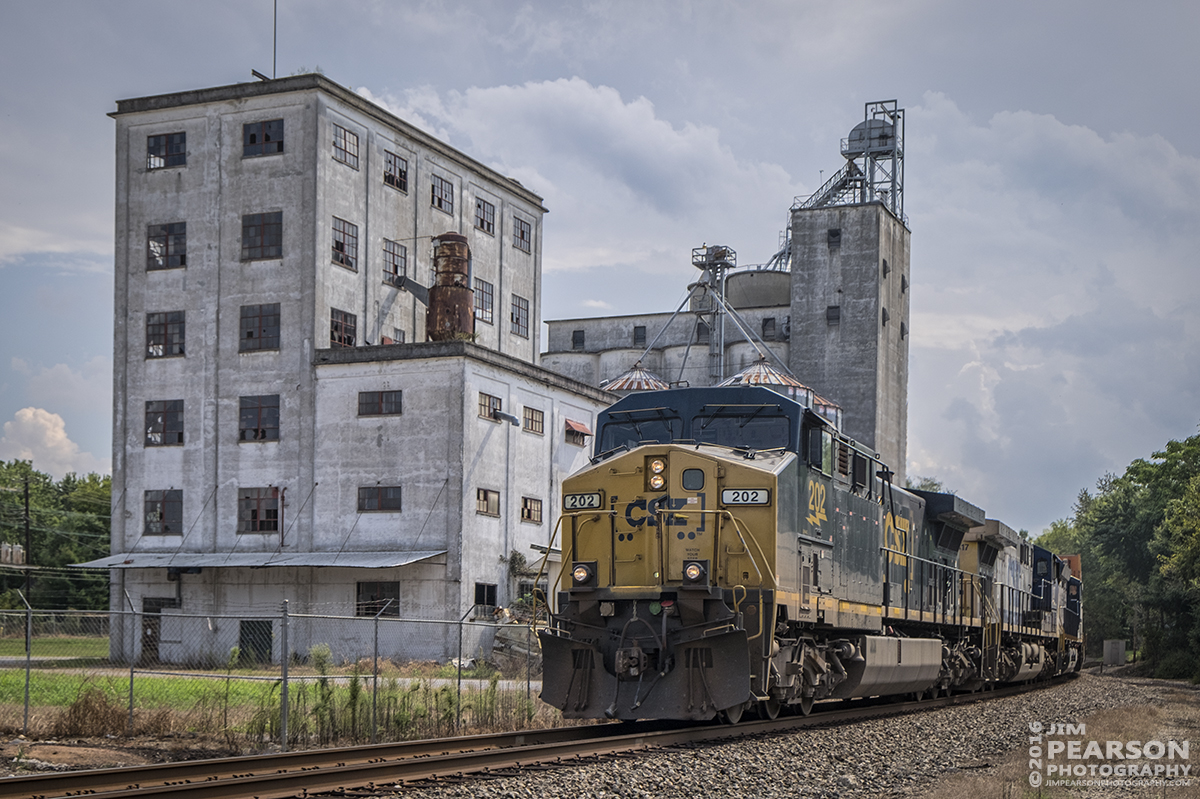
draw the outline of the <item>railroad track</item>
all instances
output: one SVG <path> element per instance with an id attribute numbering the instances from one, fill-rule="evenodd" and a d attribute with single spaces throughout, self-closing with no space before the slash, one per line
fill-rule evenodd
<path id="1" fill-rule="evenodd" d="M 810 726 L 848 722 L 1014 695 L 1046 685 L 1038 683 L 979 693 L 900 703 L 824 703 L 810 716 L 785 716 L 775 720 L 750 720 L 737 725 L 646 722 L 616 725 L 596 725 L 364 746 L 206 760 L 137 767 L 0 778 L 0 799 L 52 799 L 85 795 L 99 799 L 162 797 L 198 799 L 313 797 L 323 794 L 356 795 L 437 779 L 495 772 L 544 764 L 567 765 L 582 759 L 681 744 L 792 730 Z"/>

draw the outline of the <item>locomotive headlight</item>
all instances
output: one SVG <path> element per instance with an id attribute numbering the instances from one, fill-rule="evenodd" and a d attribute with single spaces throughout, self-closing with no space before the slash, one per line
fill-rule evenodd
<path id="1" fill-rule="evenodd" d="M 655 475 L 661 474 L 665 471 L 666 465 L 662 459 L 653 459 L 650 463 L 650 471 Z"/>
<path id="2" fill-rule="evenodd" d="M 709 563 L 705 560 L 685 560 L 682 565 L 682 589 L 707 589 L 710 585 L 708 570 Z"/>
<path id="3" fill-rule="evenodd" d="M 588 582 L 592 575 L 591 569 L 586 564 L 577 564 L 571 573 L 576 584 L 584 584 Z"/>
<path id="4" fill-rule="evenodd" d="M 665 480 L 663 476 L 659 474 L 653 474 L 649 480 L 649 486 L 654 490 L 661 490 L 665 485 Z"/>

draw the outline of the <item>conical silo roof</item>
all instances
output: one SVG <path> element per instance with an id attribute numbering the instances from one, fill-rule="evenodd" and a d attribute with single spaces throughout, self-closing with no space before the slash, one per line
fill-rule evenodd
<path id="1" fill-rule="evenodd" d="M 642 366 L 640 359 L 632 368 L 602 386 L 605 390 L 615 392 L 627 392 L 669 389 L 669 384 Z"/>

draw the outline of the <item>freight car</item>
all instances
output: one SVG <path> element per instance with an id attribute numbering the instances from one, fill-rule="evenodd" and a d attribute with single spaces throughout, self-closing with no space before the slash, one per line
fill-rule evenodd
<path id="1" fill-rule="evenodd" d="M 816 700 L 900 694 L 933 695 L 1043 677 L 1078 669 L 1082 657 L 1077 580 L 1061 558 L 1026 542 L 957 495 L 902 489 L 874 454 L 840 432 L 831 420 L 787 395 L 759 386 L 655 390 L 625 397 L 600 415 L 591 464 L 564 481 L 561 532 L 564 568 L 549 626 L 540 633 L 544 659 L 543 699 L 571 718 L 739 719 L 747 709 L 772 718 L 785 708 L 808 714 Z"/>

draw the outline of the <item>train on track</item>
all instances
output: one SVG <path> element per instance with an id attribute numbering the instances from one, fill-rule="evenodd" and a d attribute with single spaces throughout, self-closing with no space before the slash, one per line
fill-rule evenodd
<path id="1" fill-rule="evenodd" d="M 591 464 L 564 481 L 561 538 L 564 566 L 550 623 L 540 634 L 544 666 L 542 699 L 572 718 L 739 720 L 747 709 L 771 719 L 784 710 L 808 714 L 818 700 L 891 695 L 934 695 L 1049 677 L 1080 669 L 1083 656 L 1078 562 L 1037 547 L 955 494 L 910 490 L 892 484 L 891 473 L 872 452 L 840 433 L 835 421 L 791 397 L 760 385 L 647 391 L 625 397 L 600 414 Z"/>

